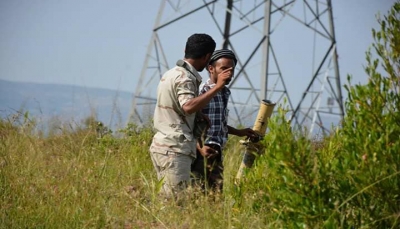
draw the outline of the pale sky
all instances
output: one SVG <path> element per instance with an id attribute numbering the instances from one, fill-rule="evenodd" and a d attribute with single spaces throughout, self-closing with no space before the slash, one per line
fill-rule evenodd
<path id="1" fill-rule="evenodd" d="M 121 90 L 131 92 L 135 90 L 145 55 L 160 2 L 156 0 L 137 1 L 132 0 L 0 0 L 0 79 L 13 81 L 47 83 L 65 84 Z M 346 83 L 346 74 L 352 74 L 356 82 L 366 82 L 366 76 L 362 67 L 365 63 L 365 52 L 372 42 L 371 29 L 378 26 L 375 16 L 378 12 L 385 15 L 395 0 L 333 0 L 333 11 L 339 57 L 339 61 L 342 83 Z M 174 49 L 183 56 L 184 43 Z M 221 46 L 222 38 L 214 36 L 217 46 Z M 195 30 L 196 25 L 187 20 L 187 26 Z M 187 36 L 179 39 L 185 41 Z"/>

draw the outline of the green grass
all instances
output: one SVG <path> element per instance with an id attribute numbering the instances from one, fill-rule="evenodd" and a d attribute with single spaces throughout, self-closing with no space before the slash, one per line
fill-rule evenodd
<path id="1" fill-rule="evenodd" d="M 32 131 L 34 124 L 26 120 L 24 124 L 3 120 L 0 127 L 1 145 L 0 165 L 1 171 L 1 183 L 0 228 L 352 228 L 396 228 L 399 224 L 399 156 L 394 152 L 400 152 L 399 142 L 395 142 L 388 148 L 368 153 L 371 158 L 364 161 L 357 155 L 346 152 L 344 137 L 342 132 L 317 142 L 294 134 L 284 120 L 284 111 L 270 121 L 270 131 L 264 141 L 266 149 L 264 154 L 257 159 L 254 167 L 248 171 L 239 186 L 234 185 L 235 176 L 240 163 L 242 150 L 237 137 L 230 138 L 225 156 L 225 189 L 223 194 L 215 195 L 189 194 L 182 206 L 163 202 L 158 198 L 157 191 L 159 185 L 148 154 L 148 149 L 153 133 L 149 127 L 136 131 L 125 131 L 126 135 L 118 138 L 108 134 L 98 140 L 95 129 L 79 128 L 45 137 Z M 386 153 L 381 163 L 373 159 L 374 154 Z M 360 145 L 367 147 L 359 138 Z"/>
<path id="2" fill-rule="evenodd" d="M 148 153 L 148 147 L 152 137 L 151 131 L 143 130 L 134 136 L 122 138 L 115 138 L 108 136 L 97 140 L 95 132 L 90 129 L 47 137 L 39 137 L 17 125 L 6 121 L 2 121 L 1 132 L 1 218 L 0 227 L 5 228 L 92 228 L 96 227 L 103 228 L 143 228 L 164 227 L 171 228 L 184 227 L 191 228 L 198 224 L 208 228 L 223 227 L 227 221 L 221 220 L 232 215 L 230 208 L 231 202 L 222 195 L 215 200 L 206 196 L 198 195 L 196 200 L 189 200 L 183 209 L 179 209 L 172 203 L 161 203 L 157 196 L 156 190 L 157 183 Z M 226 218 L 230 225 L 232 219 Z"/>

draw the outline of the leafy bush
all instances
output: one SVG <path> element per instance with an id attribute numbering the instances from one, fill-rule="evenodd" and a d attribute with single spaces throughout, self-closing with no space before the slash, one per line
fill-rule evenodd
<path id="1" fill-rule="evenodd" d="M 400 92 L 400 2 L 396 2 L 385 19 L 379 19 L 381 31 L 372 31 L 376 42 L 373 46 L 379 58 L 373 60 L 371 50 L 366 53 L 367 66 L 365 70 L 369 77 L 368 84 L 352 86 L 348 77 L 349 84 L 345 87 L 349 93 L 346 103 L 346 115 L 340 128 L 321 142 L 315 142 L 298 133 L 294 133 L 286 123 L 284 110 L 280 109 L 279 114 L 272 119 L 269 125 L 270 131 L 264 142 L 266 152 L 258 159 L 256 167 L 248 173 L 246 181 L 236 192 L 237 205 L 244 210 L 263 217 L 264 223 L 274 228 L 394 228 L 400 227 Z M 385 73 L 380 73 L 378 69 L 383 69 Z"/>

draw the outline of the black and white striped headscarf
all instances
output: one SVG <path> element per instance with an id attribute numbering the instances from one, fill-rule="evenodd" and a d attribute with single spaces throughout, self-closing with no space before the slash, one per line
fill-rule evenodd
<path id="1" fill-rule="evenodd" d="M 236 67 L 237 61 L 235 54 L 230 50 L 226 49 L 221 49 L 219 50 L 215 50 L 213 53 L 209 62 L 209 66 L 210 65 L 215 61 L 221 58 L 222 57 L 227 57 L 234 60 L 234 63 Z"/>

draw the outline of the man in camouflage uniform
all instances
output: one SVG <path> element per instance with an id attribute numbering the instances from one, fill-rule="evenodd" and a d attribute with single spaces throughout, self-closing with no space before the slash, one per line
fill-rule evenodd
<path id="1" fill-rule="evenodd" d="M 196 112 L 201 110 L 218 92 L 224 88 L 225 83 L 231 76 L 231 72 L 229 69 L 223 72 L 219 76 L 219 82 L 214 88 L 199 96 L 199 86 L 202 80 L 198 72 L 202 71 L 207 65 L 214 50 L 216 45 L 214 40 L 208 34 L 194 34 L 186 41 L 185 55 L 183 60 L 178 61 L 176 66 L 166 72 L 162 77 L 158 85 L 157 98 L 157 102 L 154 115 L 154 127 L 156 132 L 150 147 L 150 155 L 159 180 L 163 179 L 162 192 L 168 197 L 176 197 L 178 193 L 186 188 L 190 180 L 191 165 L 196 156 L 196 140 L 193 133 L 195 126 L 195 120 Z"/>

